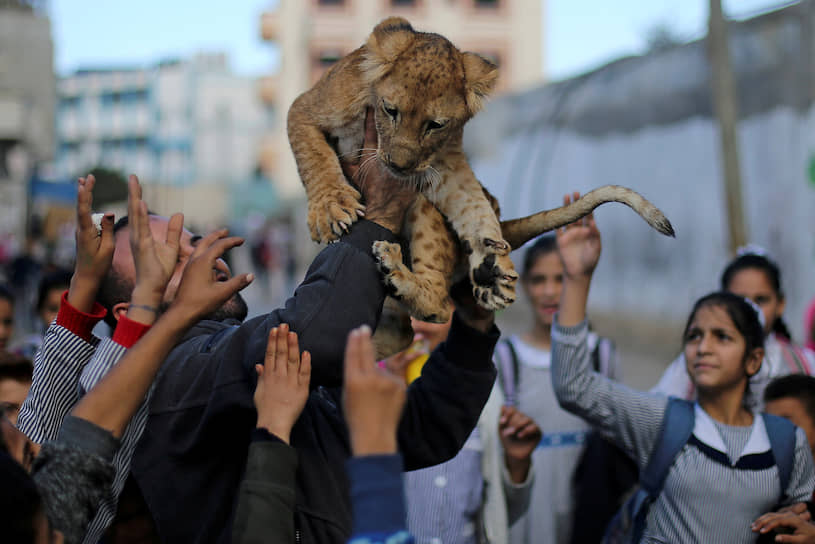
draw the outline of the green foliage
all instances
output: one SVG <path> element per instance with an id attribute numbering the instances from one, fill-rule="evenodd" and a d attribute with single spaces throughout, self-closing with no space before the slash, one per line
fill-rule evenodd
<path id="1" fill-rule="evenodd" d="M 646 42 L 646 50 L 649 52 L 658 52 L 667 50 L 682 44 L 686 41 L 685 37 L 675 29 L 672 23 L 666 22 L 658 22 L 650 27 L 646 32 L 645 40 Z"/>
<path id="2" fill-rule="evenodd" d="M 96 179 L 96 183 L 93 192 L 94 207 L 100 209 L 106 205 L 126 201 L 128 196 L 127 181 L 125 177 L 121 172 L 98 166 L 87 172 L 93 174 Z"/>

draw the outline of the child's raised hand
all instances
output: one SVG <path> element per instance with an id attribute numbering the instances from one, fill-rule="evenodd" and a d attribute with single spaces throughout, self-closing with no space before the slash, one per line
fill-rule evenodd
<path id="1" fill-rule="evenodd" d="M 310 354 L 306 351 L 300 354 L 297 334 L 290 331 L 287 324 L 282 324 L 270 331 L 267 344 L 264 365 L 256 364 L 255 369 L 258 375 L 258 381 L 254 396 L 254 403 L 257 410 L 257 428 L 264 428 L 288 444 L 291 430 L 303 409 L 308 398 L 311 367 Z"/>
<path id="2" fill-rule="evenodd" d="M 600 256 L 602 247 L 600 234 L 592 214 L 589 214 L 583 218 L 567 226 L 557 230 L 556 235 L 560 257 L 563 264 L 566 277 L 572 279 L 591 275 L 596 267 Z M 573 195 L 565 195 L 563 203 L 567 205 L 580 198 L 579 192 L 574 192 Z"/>
<path id="3" fill-rule="evenodd" d="M 397 452 L 396 431 L 406 399 L 406 386 L 404 379 L 391 374 L 375 365 L 374 350 L 369 327 L 364 326 L 354 330 L 349 334 L 345 354 L 343 405 L 349 429 L 352 451 L 354 455 L 390 454 Z"/>
<path id="4" fill-rule="evenodd" d="M 113 234 L 114 220 L 113 214 L 105 213 L 101 220 L 101 232 L 97 230 L 92 218 L 92 192 L 96 181 L 93 175 L 88 175 L 87 178 L 78 178 L 76 213 L 76 261 L 67 301 L 80 311 L 89 312 L 92 308 L 98 289 L 112 262 L 114 247 L 114 238 Z"/>

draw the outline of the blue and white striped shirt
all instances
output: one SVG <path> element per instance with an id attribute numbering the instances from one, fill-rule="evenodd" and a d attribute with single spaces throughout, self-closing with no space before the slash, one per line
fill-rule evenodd
<path id="1" fill-rule="evenodd" d="M 122 357 L 127 349 L 109 338 L 99 339 L 94 337 L 89 343 L 67 329 L 54 323 L 48 329 L 42 346 L 35 356 L 34 374 L 31 389 L 20 411 L 18 426 L 32 441 L 39 443 L 55 440 L 64 419 L 84 394 L 97 384 Z M 90 544 L 98 542 L 115 517 L 118 500 L 128 476 L 134 451 L 146 425 L 149 393 L 125 430 L 113 460 L 116 473 L 112 487 L 106 493 L 93 520 L 90 524 L 83 542 Z"/>
<path id="2" fill-rule="evenodd" d="M 725 441 L 711 418 L 697 407 L 693 437 L 678 455 L 668 475 L 662 492 L 649 510 L 643 542 L 755 542 L 757 535 L 749 527 L 757 517 L 775 508 L 782 497 L 776 464 L 756 465 L 738 461 L 756 457 L 750 454 L 771 452 L 762 418 L 756 416 L 744 449 L 738 455 L 728 451 L 727 442 L 735 444 L 738 437 L 729 435 Z M 658 437 L 668 399 L 661 395 L 637 391 L 610 380 L 592 371 L 586 340 L 587 328 L 586 321 L 574 327 L 561 327 L 556 322 L 553 327 L 552 378 L 555 391 L 563 407 L 582 417 L 632 455 L 643 470 Z M 811 453 L 803 431 L 797 428 L 794 465 L 784 504 L 808 501 L 815 487 L 815 472 Z"/>

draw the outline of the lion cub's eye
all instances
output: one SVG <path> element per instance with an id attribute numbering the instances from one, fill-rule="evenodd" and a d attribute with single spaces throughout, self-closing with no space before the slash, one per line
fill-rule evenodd
<path id="1" fill-rule="evenodd" d="M 431 131 L 443 128 L 446 124 L 446 121 L 436 121 L 432 120 L 427 122 L 426 128 L 426 132 L 431 132 Z"/>
<path id="2" fill-rule="evenodd" d="M 398 113 L 398 109 L 393 106 L 383 101 L 382 106 L 384 112 L 394 120 L 396 120 Z"/>

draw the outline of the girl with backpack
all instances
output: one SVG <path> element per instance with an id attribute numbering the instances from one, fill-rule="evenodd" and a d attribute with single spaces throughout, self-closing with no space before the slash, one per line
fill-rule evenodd
<path id="1" fill-rule="evenodd" d="M 506 403 L 529 415 L 544 431 L 544 438 L 532 454 L 535 476 L 526 513 L 511 526 L 510 537 L 511 544 L 567 544 L 574 541 L 573 517 L 576 511 L 587 507 L 580 486 L 574 483 L 577 468 L 585 451 L 591 427 L 582 420 L 559 407 L 552 388 L 550 369 L 551 325 L 560 300 L 563 270 L 557 251 L 557 243 L 553 234 L 545 234 L 537 239 L 525 252 L 521 268 L 520 284 L 532 310 L 531 327 L 525 332 L 502 340 L 495 348 L 494 358 L 498 370 L 499 384 Z M 619 373 L 614 344 L 608 339 L 589 332 L 589 341 L 593 368 L 607 377 L 618 378 Z M 600 536 L 608 519 L 617 509 L 615 504 L 603 521 L 603 514 L 593 515 L 591 521 Z M 598 483 L 594 473 L 583 472 L 594 480 L 594 496 L 598 497 Z M 588 542 L 582 533 L 578 542 Z"/>
<path id="2" fill-rule="evenodd" d="M 781 284 L 781 272 L 777 264 L 768 257 L 763 249 L 756 246 L 748 246 L 739 251 L 739 255 L 726 266 L 720 280 L 721 289 L 748 298 L 758 305 L 762 312 L 765 337 L 765 359 L 759 371 L 750 381 L 751 395 L 750 401 L 759 409 L 764 389 L 773 378 L 790 374 L 802 374 L 811 375 L 815 369 L 815 352 L 794 342 L 782 318 L 785 307 L 785 297 Z M 653 391 L 693 400 L 695 392 L 687 372 L 684 355 L 680 354 L 666 370 Z"/>
<path id="3" fill-rule="evenodd" d="M 756 413 L 744 401 L 750 378 L 760 370 L 764 356 L 764 333 L 756 312 L 750 302 L 732 293 L 718 292 L 699 299 L 690 314 L 683 335 L 684 353 L 690 378 L 695 387 L 697 401 L 693 403 L 656 394 L 636 391 L 614 382 L 592 371 L 587 343 L 586 304 L 592 276 L 601 252 L 600 234 L 591 216 L 557 233 L 559 252 L 564 268 L 563 294 L 552 331 L 552 381 L 560 406 L 584 419 L 635 459 L 641 471 L 641 484 L 647 491 L 634 512 L 631 542 L 755 542 L 758 535 L 750 528 L 754 520 L 777 507 L 809 500 L 815 483 L 812 457 L 804 433 L 782 418 Z M 656 474 L 654 486 L 646 480 Z M 654 465 L 667 467 L 663 470 L 651 470 Z"/>

